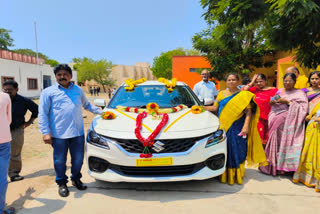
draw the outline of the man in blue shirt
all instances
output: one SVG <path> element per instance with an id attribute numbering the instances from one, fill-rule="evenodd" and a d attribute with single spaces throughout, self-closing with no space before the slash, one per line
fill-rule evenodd
<path id="1" fill-rule="evenodd" d="M 213 100 L 211 101 L 214 101 L 218 93 L 215 85 L 213 82 L 209 81 L 209 71 L 205 69 L 204 69 L 201 74 L 202 80 L 195 85 L 193 90 L 194 92 L 198 97 L 200 101 L 204 101 L 205 98 L 209 98 Z"/>
<path id="2" fill-rule="evenodd" d="M 82 107 L 91 112 L 97 114 L 101 114 L 102 112 L 99 108 L 94 106 L 88 101 L 81 88 L 75 85 L 70 81 L 72 78 L 72 70 L 67 64 L 60 64 L 55 67 L 54 71 L 57 82 L 57 84 L 47 88 L 42 93 L 40 99 L 38 121 L 39 119 L 39 129 L 43 136 L 43 139 L 46 144 L 51 144 L 53 148 L 54 162 L 54 166 L 56 174 L 56 182 L 59 186 L 59 191 L 60 196 L 65 197 L 69 196 L 69 191 L 66 185 L 68 178 L 65 174 L 66 170 L 67 151 L 70 150 L 71 160 L 72 165 L 71 170 L 72 175 L 71 178 L 73 186 L 80 190 L 84 190 L 87 188 L 81 181 L 81 168 L 83 163 L 84 153 L 84 144 L 85 140 L 84 135 L 84 127 L 82 113 Z"/>

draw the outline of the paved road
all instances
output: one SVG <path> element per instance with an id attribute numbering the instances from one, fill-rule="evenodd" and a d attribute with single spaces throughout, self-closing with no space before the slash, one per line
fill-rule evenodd
<path id="1" fill-rule="evenodd" d="M 236 185 L 232 186 L 220 183 L 217 179 L 213 179 L 202 181 L 196 181 L 169 183 L 111 183 L 93 180 L 85 171 L 87 167 L 85 164 L 83 181 L 89 185 L 87 191 L 80 191 L 70 186 L 70 196 L 66 198 L 59 197 L 57 190 L 57 186 L 54 184 L 36 198 L 29 198 L 22 209 L 19 213 L 24 214 L 67 213 L 87 214 L 88 213 L 110 213 L 114 214 L 123 213 L 151 213 L 155 214 L 174 213 L 238 213 L 236 214 L 265 213 L 297 213 L 320 214 L 320 194 L 314 192 L 314 189 L 292 183 L 289 177 L 285 176 L 279 176 L 275 177 L 263 175 L 255 169 L 247 169 L 243 185 Z"/>

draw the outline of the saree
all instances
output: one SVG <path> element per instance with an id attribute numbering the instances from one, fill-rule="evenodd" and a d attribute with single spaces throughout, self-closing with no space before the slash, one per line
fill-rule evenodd
<path id="1" fill-rule="evenodd" d="M 311 91 L 306 88 L 302 88 L 304 89 L 300 89 L 304 92 L 305 92 L 308 98 L 309 106 L 309 116 L 315 106 L 320 102 L 320 90 L 315 90 Z M 310 117 L 309 119 L 311 119 Z"/>
<path id="2" fill-rule="evenodd" d="M 266 159 L 259 134 L 257 129 L 257 125 L 259 118 L 259 109 L 254 102 L 255 95 L 247 91 L 242 91 L 229 96 L 225 94 L 225 91 L 222 91 L 218 94 L 217 99 L 218 103 L 214 104 L 220 108 L 218 113 L 221 126 L 226 131 L 227 139 L 227 163 L 226 170 L 221 177 L 221 182 L 225 183 L 227 182 L 232 185 L 235 181 L 239 184 L 243 183 L 242 177 L 245 175 L 245 163 L 246 159 L 249 165 L 258 164 L 266 164 Z M 242 129 L 245 121 L 245 114 L 244 112 L 246 108 L 253 108 L 252 118 L 250 119 L 249 132 L 247 138 L 243 138 L 242 136 L 238 136 Z"/>
<path id="3" fill-rule="evenodd" d="M 248 90 L 256 95 L 255 99 L 254 99 L 258 106 L 260 110 L 260 114 L 259 121 L 257 125 L 258 131 L 263 144 L 266 144 L 268 140 L 268 116 L 271 109 L 271 107 L 269 103 L 271 97 L 274 96 L 277 91 L 277 89 L 276 88 L 267 90 L 261 90 L 257 87 L 253 87 Z"/>
<path id="4" fill-rule="evenodd" d="M 284 91 L 283 89 L 279 89 L 277 94 L 291 102 L 289 106 L 285 104 L 276 104 L 272 106 L 269 116 L 269 138 L 265 150 L 266 155 L 269 165 L 259 168 L 260 171 L 266 174 L 270 174 L 274 175 L 280 174 L 284 174 L 285 172 L 296 171 L 298 168 L 304 137 L 305 118 L 308 108 L 308 101 L 304 92 L 300 90 Z"/>
<path id="5" fill-rule="evenodd" d="M 300 182 L 304 184 L 309 187 L 315 187 L 315 192 L 320 192 L 320 124 L 311 119 L 308 124 L 306 131 L 305 141 L 303 149 L 301 155 L 300 163 L 298 169 L 295 173 L 293 177 L 293 182 L 298 183 Z M 314 108 L 311 113 L 311 117 L 320 117 L 320 102 Z"/>

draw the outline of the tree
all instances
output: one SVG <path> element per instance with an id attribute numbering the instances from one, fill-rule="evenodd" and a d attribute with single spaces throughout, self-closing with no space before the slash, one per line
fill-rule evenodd
<path id="1" fill-rule="evenodd" d="M 157 78 L 162 77 L 169 79 L 173 78 L 172 77 L 172 56 L 176 56 L 193 55 L 200 55 L 200 52 L 196 50 L 192 49 L 191 50 L 185 49 L 181 47 L 174 50 L 169 51 L 161 53 L 160 56 L 154 57 L 153 62 L 152 68 L 151 69 L 153 73 L 153 75 L 157 77 Z"/>
<path id="2" fill-rule="evenodd" d="M 2 28 L 0 28 L 0 49 L 8 50 L 8 47 L 12 47 L 14 46 L 13 44 L 14 40 L 11 38 L 10 34 L 12 31 Z"/>
<path id="3" fill-rule="evenodd" d="M 200 0 L 201 4 L 205 11 L 203 16 L 209 27 L 193 37 L 193 44 L 196 49 L 201 51 L 209 60 L 214 68 L 213 73 L 218 79 L 222 79 L 225 73 L 233 71 L 241 74 L 245 74 L 252 71 L 254 67 L 271 66 L 275 63 L 272 61 L 264 61 L 265 56 L 272 55 L 279 51 L 293 51 L 296 55 L 296 61 L 302 65 L 315 68 L 320 63 L 320 15 L 319 11 L 320 5 L 320 0 L 305 0 L 301 1 L 293 0 L 266 0 Z"/>
<path id="4" fill-rule="evenodd" d="M 85 58 L 74 58 L 73 61 L 77 63 L 73 66 L 76 67 L 77 73 L 78 82 L 84 82 L 87 80 L 94 80 L 99 84 L 101 84 L 104 90 L 105 93 L 106 91 L 105 86 L 112 86 L 114 85 L 114 81 L 110 77 L 112 67 L 114 66 L 111 61 L 107 61 L 106 59 L 96 60 L 98 61 L 92 60 L 94 59 L 83 57 Z"/>
<path id="5" fill-rule="evenodd" d="M 49 59 L 45 61 L 45 64 L 48 64 L 52 67 L 54 67 L 58 65 L 60 63 L 58 61 L 51 59 Z"/>
<path id="6" fill-rule="evenodd" d="M 30 56 L 36 57 L 37 55 L 37 53 L 34 51 L 30 49 L 16 49 L 11 51 L 13 52 L 25 55 Z M 38 57 L 44 59 L 44 60 L 48 60 L 50 58 L 44 54 L 43 55 L 40 51 L 39 53 L 38 51 Z"/>
<path id="7" fill-rule="evenodd" d="M 254 67 L 271 66 L 274 62 L 264 62 L 264 56 L 271 55 L 275 52 L 269 47 L 264 44 L 264 39 L 262 35 L 262 30 L 261 25 L 264 21 L 264 17 L 268 12 L 268 8 L 263 0 L 201 0 L 201 4 L 206 11 L 203 15 L 204 18 L 208 24 L 208 28 L 197 34 L 193 37 L 193 46 L 207 57 L 213 68 L 213 76 L 220 80 L 224 77 L 225 73 L 232 72 L 237 72 L 242 75 L 250 73 Z"/>
<path id="8" fill-rule="evenodd" d="M 299 64 L 309 68 L 316 69 L 320 62 L 320 0 L 305 0 L 301 1 L 293 0 L 283 0 L 279 1 L 273 0 L 268 0 L 269 8 L 269 15 L 264 27 L 264 35 L 268 43 L 274 48 L 285 51 L 293 51 L 296 57 L 295 59 Z"/>

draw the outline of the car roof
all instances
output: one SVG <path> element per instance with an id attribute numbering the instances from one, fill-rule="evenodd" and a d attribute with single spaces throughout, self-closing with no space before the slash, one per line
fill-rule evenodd
<path id="1" fill-rule="evenodd" d="M 156 85 L 165 85 L 165 84 L 158 81 L 147 81 L 145 82 L 137 85 L 141 86 Z M 177 81 L 176 85 L 181 86 L 187 86 L 187 84 L 183 83 L 185 82 Z M 126 84 L 124 83 L 120 86 L 126 86 Z"/>

